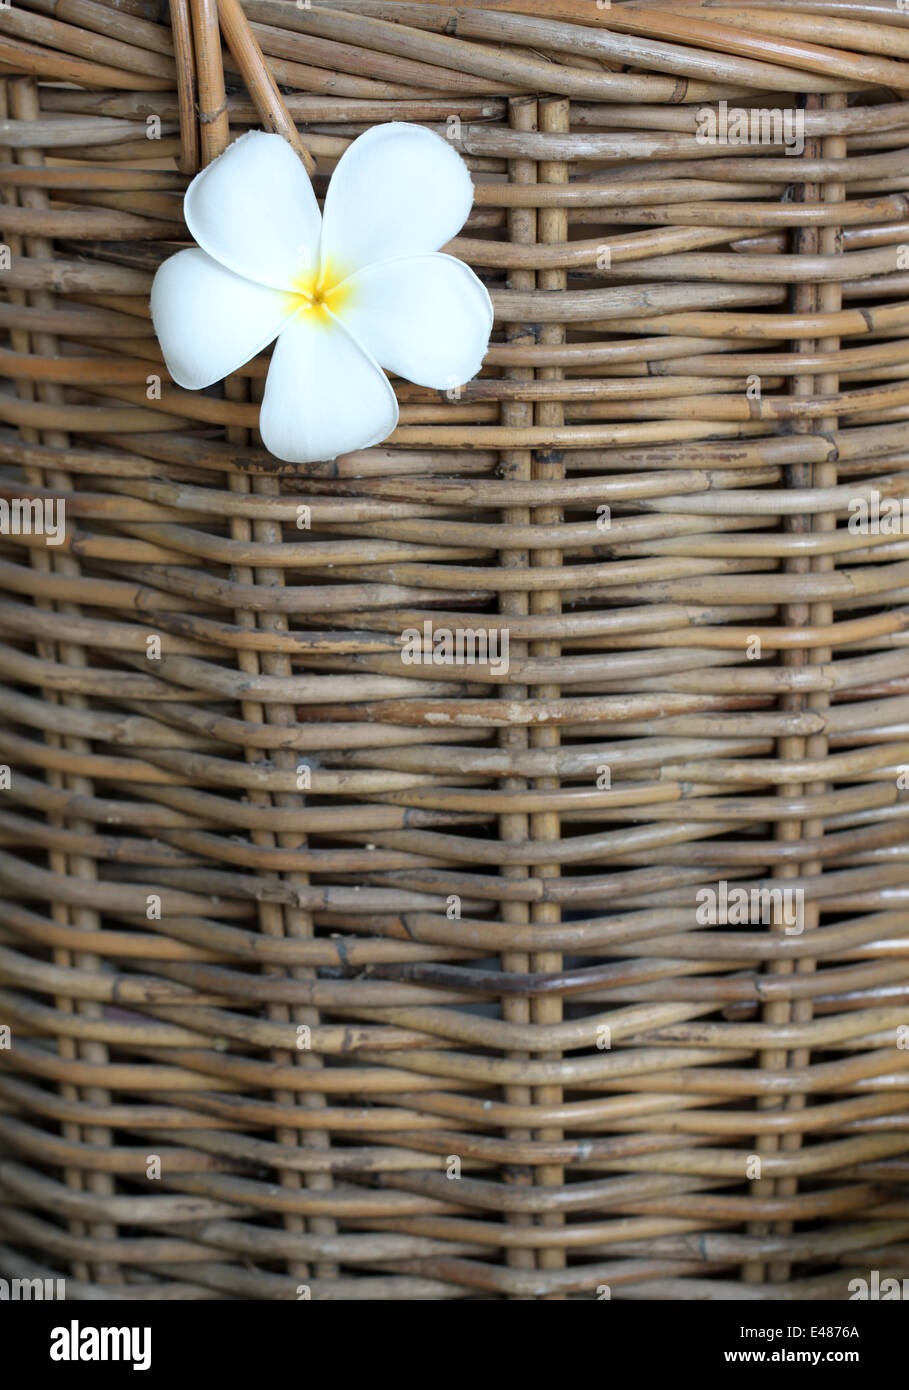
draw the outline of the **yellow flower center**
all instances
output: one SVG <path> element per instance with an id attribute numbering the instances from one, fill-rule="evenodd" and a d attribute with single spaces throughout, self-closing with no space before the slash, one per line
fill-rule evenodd
<path id="1" fill-rule="evenodd" d="M 330 263 L 323 263 L 319 268 L 302 272 L 294 278 L 290 296 L 295 310 L 312 313 L 327 322 L 326 310 L 335 315 L 340 313 L 348 294 L 345 284 L 346 276 L 332 267 Z"/>

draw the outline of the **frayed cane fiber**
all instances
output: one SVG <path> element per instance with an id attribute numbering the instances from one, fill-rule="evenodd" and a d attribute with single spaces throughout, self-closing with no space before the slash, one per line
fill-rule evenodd
<path id="1" fill-rule="evenodd" d="M 509 0 L 451 6 L 381 0 L 18 0 L 0 11 L 0 371 L 0 1277 L 64 1277 L 74 1299 L 315 1299 L 641 1299 L 846 1299 L 854 1277 L 909 1276 L 909 544 L 902 527 L 909 463 L 909 13 L 894 3 L 599 4 L 592 0 Z M 496 308 L 493 338 L 480 377 L 444 393 L 394 379 L 401 423 L 386 444 L 312 465 L 283 464 L 257 436 L 265 355 L 203 393 L 170 384 L 148 314 L 153 271 L 188 238 L 181 199 L 189 179 L 249 128 L 281 133 L 312 174 L 317 195 L 353 138 L 388 120 L 424 124 L 452 141 L 476 183 L 471 219 L 447 249 L 482 276 Z M 404 660 L 409 631 L 453 640 L 456 659 Z"/>

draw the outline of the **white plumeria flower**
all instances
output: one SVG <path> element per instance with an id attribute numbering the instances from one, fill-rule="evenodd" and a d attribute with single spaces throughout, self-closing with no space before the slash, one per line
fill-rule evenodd
<path id="1" fill-rule="evenodd" d="M 170 376 L 179 386 L 198 391 L 231 373 L 276 340 L 259 418 L 263 443 L 272 454 L 290 463 L 323 460 L 380 443 L 397 427 L 397 398 L 382 367 L 419 385 L 441 389 L 470 380 L 480 369 L 494 318 L 489 293 L 467 265 L 437 250 L 459 232 L 472 206 L 472 183 L 465 163 L 444 139 L 418 125 L 394 123 L 371 128 L 346 149 L 329 184 L 322 218 L 304 165 L 283 137 L 259 131 L 242 136 L 191 182 L 184 200 L 185 220 L 197 247 L 180 251 L 158 268 L 151 294 L 152 318 Z"/>

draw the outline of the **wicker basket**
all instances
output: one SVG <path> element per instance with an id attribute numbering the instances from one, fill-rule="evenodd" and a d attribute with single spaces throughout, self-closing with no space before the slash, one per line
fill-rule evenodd
<path id="1" fill-rule="evenodd" d="M 909 1275 L 909 846 L 909 541 L 891 525 L 909 478 L 909 11 L 840 0 L 600 7 L 600 0 L 484 0 L 483 6 L 331 0 L 18 0 L 0 12 L 2 226 L 0 499 L 65 505 L 67 535 L 0 534 L 0 1276 L 65 1277 L 68 1297 L 123 1299 L 846 1299 L 852 1278 Z M 201 394 L 169 385 L 147 311 L 152 272 L 186 238 L 181 198 L 189 178 L 249 127 L 281 132 L 313 170 L 316 191 L 358 132 L 391 119 L 425 124 L 452 139 L 476 181 L 474 213 L 448 250 L 472 264 L 492 292 L 497 326 L 481 377 L 446 395 L 395 380 L 402 423 L 386 445 L 310 466 L 280 464 L 256 434 L 266 358 Z M 429 625 L 511 642 L 507 664 L 403 665 L 401 634 Z M 733 139 L 730 115 L 771 120 L 772 139 Z"/>

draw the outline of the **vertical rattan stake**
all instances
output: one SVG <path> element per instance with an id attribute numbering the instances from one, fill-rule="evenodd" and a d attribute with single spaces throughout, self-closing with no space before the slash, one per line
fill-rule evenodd
<path id="1" fill-rule="evenodd" d="M 171 27 L 177 71 L 177 93 L 180 130 L 181 152 L 178 163 L 181 172 L 190 176 L 198 172 L 200 155 L 199 129 L 197 121 L 198 96 L 191 20 L 186 0 L 170 0 Z"/>
<path id="2" fill-rule="evenodd" d="M 60 1054 L 76 1072 L 82 1063 L 103 1068 L 110 1060 L 106 1042 L 86 1036 L 81 1042 L 68 1037 L 59 1039 Z M 10 113 L 18 121 L 34 121 L 41 115 L 37 83 L 30 77 L 10 82 Z M 97 880 L 97 864 L 90 855 L 53 853 L 48 858 L 52 870 L 82 882 Z M 66 903 L 53 904 L 54 918 L 90 932 L 100 931 L 101 915 L 92 907 Z M 74 580 L 81 574 L 80 559 L 64 550 L 54 552 L 51 560 L 39 551 L 30 551 L 31 562 L 40 570 L 51 570 Z M 73 1184 L 102 1199 L 115 1195 L 115 1178 L 101 1168 L 82 1178 L 73 1174 Z M 62 1093 L 86 1108 L 109 1105 L 111 1092 L 100 1086 L 70 1087 L 64 1084 Z M 89 1029 L 102 1019 L 102 1006 L 94 1000 L 62 998 L 58 1003 L 62 1012 L 79 1014 Z M 113 1142 L 110 1128 L 96 1123 L 77 1127 L 78 1138 L 85 1144 L 108 1150 Z M 65 494 L 73 492 L 73 475 L 58 468 L 33 475 L 34 481 Z M 56 660 L 66 668 L 83 669 L 88 663 L 83 644 L 60 642 Z M 93 782 L 76 773 L 54 774 L 55 782 L 76 797 L 93 796 Z M 110 967 L 97 956 L 84 951 L 58 956 L 62 963 L 83 970 L 103 970 Z M 76 736 L 59 737 L 52 732 L 47 739 L 51 747 L 62 746 L 68 754 L 87 755 L 93 750 L 90 741 Z M 97 1281 L 115 1285 L 121 1275 L 115 1262 L 104 1255 L 92 1266 Z M 29 257 L 51 258 L 55 251 L 49 237 L 25 237 L 24 250 Z M 34 210 L 46 210 L 50 203 L 46 190 L 26 187 L 19 194 L 20 204 Z M 100 1245 L 117 1240 L 117 1226 L 107 1219 L 90 1223 L 89 1234 Z M 51 358 L 59 353 L 59 340 L 48 332 L 32 335 L 32 350 Z M 38 398 L 50 406 L 64 403 L 63 388 L 51 382 L 37 385 Z M 48 428 L 40 432 L 41 443 L 64 451 L 70 444 L 68 433 Z M 46 163 L 42 151 L 27 149 L 16 152 L 19 164 L 41 170 Z M 32 308 L 45 311 L 54 308 L 53 295 L 39 288 L 28 296 Z M 58 697 L 64 706 L 82 712 L 88 705 L 82 694 L 66 692 Z M 64 828 L 75 834 L 91 830 L 88 822 L 68 814 L 63 819 Z M 81 610 L 72 602 L 59 602 L 57 611 L 78 619 Z M 44 698 L 53 703 L 57 693 L 44 692 Z"/>
<path id="3" fill-rule="evenodd" d="M 549 133 L 564 133 L 570 129 L 570 101 L 559 98 L 540 102 L 540 130 Z M 539 218 L 539 241 L 546 243 L 567 242 L 567 212 L 555 205 L 541 210 Z M 547 482 L 563 480 L 565 473 L 564 453 L 557 449 L 534 451 L 533 478 Z M 530 815 L 531 838 L 536 841 L 558 842 L 561 837 L 560 815 L 555 811 L 544 811 Z M 534 1023 L 544 1028 L 563 1021 L 562 999 L 556 994 L 533 999 L 531 1013 Z M 536 590 L 531 594 L 531 613 L 546 616 L 553 624 L 562 611 L 561 591 L 555 588 Z M 541 401 L 535 406 L 536 424 L 551 428 L 564 425 L 564 407 L 560 401 Z M 544 724 L 531 730 L 531 747 L 556 751 L 562 739 L 556 724 Z M 565 184 L 568 180 L 568 164 L 562 161 L 540 161 L 538 178 L 542 184 Z M 532 918 L 539 925 L 561 923 L 561 904 L 544 901 L 534 904 Z M 559 972 L 563 967 L 562 953 L 545 950 L 531 957 L 534 972 Z M 562 646 L 557 636 L 531 645 L 531 655 L 539 661 L 559 660 Z M 563 269 L 542 269 L 537 276 L 540 290 L 566 290 L 567 276 Z M 533 522 L 542 526 L 559 526 L 564 519 L 561 505 L 534 508 Z M 535 1175 L 538 1185 L 553 1186 L 564 1183 L 564 1170 L 558 1165 L 536 1167 Z M 557 1085 L 536 1088 L 535 1104 L 558 1107 L 563 1103 L 563 1089 Z M 537 1257 L 542 1268 L 565 1268 L 565 1249 L 543 1247 Z M 534 550 L 531 563 L 549 570 L 562 564 L 561 549 Z M 565 342 L 564 325 L 546 322 L 541 329 L 541 342 L 553 347 Z M 541 701 L 558 700 L 562 691 L 557 683 L 544 683 L 533 689 L 534 698 Z M 562 871 L 557 857 L 536 870 L 543 881 L 559 877 Z M 547 1126 L 534 1132 L 538 1141 L 559 1143 L 564 1137 L 561 1130 Z M 562 784 L 559 776 L 537 779 L 535 788 L 558 793 Z M 540 379 L 554 381 L 564 376 L 560 367 L 540 368 Z M 554 1212 L 541 1217 L 541 1225 L 558 1226 L 565 1224 L 561 1213 Z"/>
<path id="4" fill-rule="evenodd" d="M 515 208 L 508 211 L 509 242 L 532 246 L 536 240 L 537 213 L 535 208 Z M 532 456 L 529 448 L 504 450 L 501 455 L 500 472 L 505 480 L 526 483 L 531 480 Z M 519 97 L 509 102 L 509 123 L 512 129 L 529 132 L 537 129 L 537 100 Z M 527 590 L 502 592 L 499 604 L 505 626 L 516 620 L 526 625 L 529 607 Z M 527 811 L 512 811 L 499 816 L 499 832 L 503 842 L 529 840 L 529 824 Z M 533 403 L 529 401 L 504 401 L 501 408 L 501 423 L 511 428 L 527 428 L 533 424 Z M 509 161 L 509 182 L 533 186 L 537 180 L 537 165 L 533 159 L 519 158 Z M 499 731 L 499 745 L 515 755 L 527 751 L 528 733 L 525 727 L 514 726 Z M 530 1000 L 506 996 L 502 1004 L 503 1019 L 524 1025 L 530 1024 Z M 530 921 L 528 903 L 504 897 L 499 911 L 503 922 L 526 924 Z M 505 1105 L 530 1109 L 533 1093 L 528 1085 L 514 1084 L 504 1086 Z M 508 273 L 508 288 L 532 292 L 536 285 L 536 271 L 517 267 Z M 527 974 L 530 969 L 530 954 L 511 950 L 501 956 L 503 971 Z M 535 1251 L 529 1247 L 508 1248 L 507 1261 L 510 1266 L 524 1269 L 536 1267 Z M 533 345 L 533 326 L 517 324 L 505 326 L 506 341 L 511 344 Z M 526 1187 L 533 1185 L 533 1167 L 510 1165 L 504 1181 Z M 509 549 L 501 553 L 500 562 L 504 568 L 528 568 L 529 551 Z M 525 505 L 503 509 L 504 525 L 530 525 L 530 509 Z M 500 686 L 502 700 L 527 700 L 529 694 L 525 683 Z M 504 864 L 501 871 L 504 877 L 527 881 L 529 866 Z M 512 380 L 533 381 L 534 367 L 511 367 L 506 374 Z M 530 1143 L 531 1129 L 513 1127 L 505 1131 L 512 1142 Z M 504 777 L 501 788 L 509 792 L 527 789 L 527 778 Z M 532 1228 L 533 1215 L 518 1212 L 506 1214 L 509 1224 Z M 509 632 L 509 649 L 513 659 L 526 659 L 527 641 L 514 642 Z M 527 1052 L 508 1054 L 518 1060 L 528 1058 Z"/>
<path id="5" fill-rule="evenodd" d="M 225 39 L 245 81 L 251 97 L 265 129 L 283 136 L 294 147 L 311 177 L 315 170 L 315 161 L 303 143 L 274 80 L 250 25 L 238 0 L 217 0 L 218 10 Z"/>
<path id="6" fill-rule="evenodd" d="M 229 126 L 217 10 L 215 0 L 190 0 L 195 48 L 201 152 L 201 163 L 206 165 L 223 152 L 229 142 Z"/>

